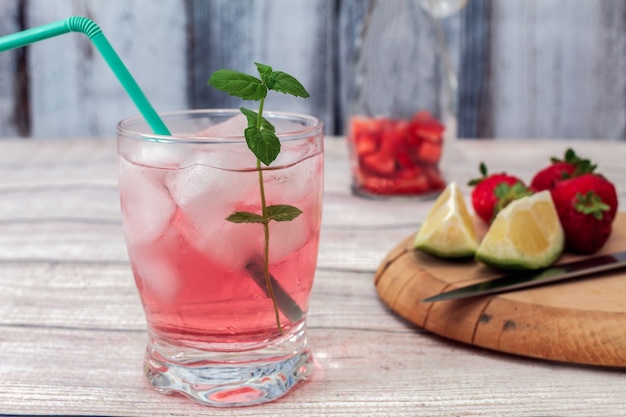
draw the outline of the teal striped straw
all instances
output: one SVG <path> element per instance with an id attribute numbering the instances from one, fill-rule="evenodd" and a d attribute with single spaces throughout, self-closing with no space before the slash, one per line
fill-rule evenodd
<path id="1" fill-rule="evenodd" d="M 0 38 L 0 52 L 25 46 L 35 42 L 71 32 L 82 32 L 92 41 L 122 85 L 155 134 L 164 135 L 170 135 L 169 131 L 130 73 L 108 41 L 99 26 L 89 18 L 77 16 L 73 16 L 64 20 L 44 25 L 5 36 Z"/>

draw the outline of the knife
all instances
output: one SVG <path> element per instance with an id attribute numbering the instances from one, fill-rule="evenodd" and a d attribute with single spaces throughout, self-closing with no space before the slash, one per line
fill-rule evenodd
<path id="1" fill-rule="evenodd" d="M 441 293 L 422 300 L 422 302 L 431 302 L 466 298 L 498 293 L 536 286 L 559 281 L 571 278 L 584 276 L 600 272 L 626 267 L 626 251 L 602 255 L 531 271 L 525 271 L 515 272 L 486 281 Z"/>

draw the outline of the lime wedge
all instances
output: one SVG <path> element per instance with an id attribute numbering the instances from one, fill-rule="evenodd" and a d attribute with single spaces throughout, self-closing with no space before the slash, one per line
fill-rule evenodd
<path id="1" fill-rule="evenodd" d="M 549 191 L 544 191 L 516 200 L 500 211 L 490 226 L 476 252 L 476 259 L 488 265 L 503 269 L 537 269 L 551 265 L 561 254 L 564 248 L 564 233 Z"/>
<path id="2" fill-rule="evenodd" d="M 414 239 L 415 248 L 442 258 L 473 257 L 478 246 L 478 240 L 475 228 L 468 210 L 463 196 L 456 183 L 451 182 L 440 195 L 427 215 Z"/>

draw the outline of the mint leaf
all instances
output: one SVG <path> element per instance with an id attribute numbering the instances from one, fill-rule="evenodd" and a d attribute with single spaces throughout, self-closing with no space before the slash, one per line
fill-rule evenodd
<path id="1" fill-rule="evenodd" d="M 208 84 L 219 90 L 223 91 L 233 96 L 240 97 L 245 100 L 260 100 L 265 98 L 267 94 L 267 89 L 262 80 L 247 74 L 231 70 L 222 69 L 214 72 L 208 81 Z"/>
<path id="2" fill-rule="evenodd" d="M 271 80 L 271 82 L 266 82 L 268 89 L 269 89 L 298 97 L 308 98 L 310 96 L 308 92 L 298 80 L 292 76 L 284 72 L 276 71 L 271 73 L 269 77 Z"/>
<path id="3" fill-rule="evenodd" d="M 269 90 L 273 89 L 274 82 L 271 78 L 271 74 L 273 73 L 273 70 L 271 66 L 266 65 L 256 62 L 255 63 L 255 64 L 263 82 L 264 82 Z"/>
<path id="4" fill-rule="evenodd" d="M 242 107 L 241 106 L 240 111 L 247 117 L 248 127 L 255 127 L 258 119 L 258 113 L 252 110 Z M 273 132 L 275 131 L 275 127 L 268 121 L 264 118 L 262 118 L 261 123 L 261 129 L 268 129 Z"/>
<path id="5" fill-rule="evenodd" d="M 266 221 L 264 217 L 260 215 L 255 213 L 242 211 L 238 211 L 231 214 L 226 220 L 235 223 L 265 223 Z"/>
<path id="6" fill-rule="evenodd" d="M 281 148 L 280 141 L 277 137 L 274 132 L 268 129 L 259 129 L 255 127 L 248 127 L 244 132 L 247 144 L 249 148 L 258 159 L 264 164 L 268 166 L 275 160 L 279 153 Z"/>
<path id="7" fill-rule="evenodd" d="M 266 217 L 271 220 L 277 221 L 278 222 L 289 221 L 293 220 L 299 216 L 303 212 L 296 207 L 289 205 L 280 204 L 278 205 L 271 205 L 266 208 Z"/>
<path id="8" fill-rule="evenodd" d="M 273 71 L 272 67 L 258 62 L 255 62 L 258 71 L 262 78 L 266 77 L 264 76 L 269 76 Z"/>

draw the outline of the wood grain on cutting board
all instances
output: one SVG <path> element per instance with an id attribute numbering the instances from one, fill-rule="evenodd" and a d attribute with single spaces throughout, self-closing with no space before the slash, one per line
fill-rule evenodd
<path id="1" fill-rule="evenodd" d="M 392 250 L 381 264 L 375 276 L 375 285 L 380 297 L 392 310 L 413 323 L 436 334 L 465 343 L 507 353 L 564 362 L 612 367 L 626 367 L 626 268 L 597 274 L 590 278 L 580 278 L 512 292 L 458 300 L 422 303 L 421 299 L 455 288 L 498 276 L 502 273 L 471 260 L 458 262 L 442 260 L 412 249 L 413 236 L 409 236 Z M 619 213 L 615 221 L 612 235 L 607 243 L 597 255 L 626 250 L 626 213 Z M 565 253 L 558 262 L 566 262 L 583 257 Z"/>

